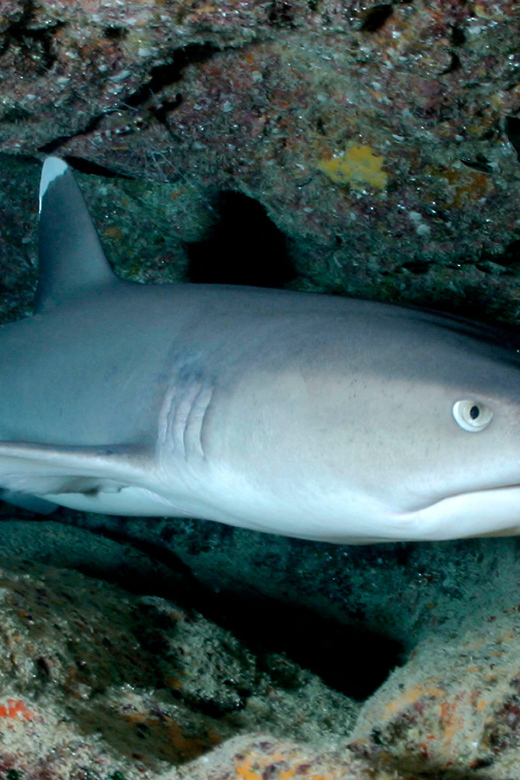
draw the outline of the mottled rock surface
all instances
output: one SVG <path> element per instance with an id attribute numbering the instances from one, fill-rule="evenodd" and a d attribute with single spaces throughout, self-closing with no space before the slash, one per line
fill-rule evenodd
<path id="1" fill-rule="evenodd" d="M 442 630 L 420 643 L 405 666 L 395 671 L 381 688 L 364 706 L 354 733 L 354 742 L 350 745 L 359 755 L 394 765 L 404 772 L 449 771 L 460 772 L 465 777 L 484 777 L 490 780 L 509 780 L 518 776 L 520 769 L 520 606 L 516 604 L 502 609 L 498 603 L 494 613 L 478 612 L 479 619 L 467 616 L 444 626 Z"/>
<path id="2" fill-rule="evenodd" d="M 380 564 L 368 548 L 360 548 L 357 562 L 344 563 L 344 595 L 363 597 L 369 624 L 379 612 L 380 639 L 372 635 L 373 654 L 390 655 L 384 640 L 409 613 L 409 622 L 400 629 L 409 635 L 409 648 L 387 681 L 362 705 L 333 689 L 370 674 L 370 656 L 353 655 L 351 644 L 369 646 L 367 638 L 354 631 L 327 635 L 327 622 L 315 624 L 310 610 L 295 621 L 300 593 L 323 567 L 333 581 L 343 572 L 330 555 L 324 560 L 326 545 L 298 549 L 299 571 L 280 555 L 269 563 L 287 603 L 284 628 L 271 599 L 272 615 L 262 614 L 262 601 L 252 597 L 256 580 L 241 561 L 233 576 L 252 577 L 244 613 L 229 598 L 229 581 L 220 593 L 189 590 L 190 577 L 115 541 L 51 521 L 1 521 L 0 525 L 0 771 L 20 773 L 35 780 L 93 777 L 98 780 L 120 780 L 140 776 L 178 780 L 289 780 L 300 777 L 324 780 L 513 780 L 520 767 L 519 713 L 520 637 L 518 598 L 513 585 L 519 571 L 513 541 L 475 542 L 473 557 L 464 543 L 436 545 L 439 561 L 419 570 L 419 552 L 409 554 L 406 569 L 397 549 L 379 547 Z M 220 620 L 233 623 L 241 638 L 192 610 L 172 604 L 173 598 L 196 600 L 205 595 L 210 613 L 220 604 Z M 338 674 L 327 687 L 316 674 L 301 668 L 316 666 L 313 645 L 329 666 L 344 664 L 343 683 Z M 275 538 L 269 554 L 268 537 L 249 533 L 249 546 L 256 544 L 267 577 L 267 558 L 276 552 Z M 105 571 L 114 580 L 134 585 L 133 592 L 68 569 L 56 568 L 57 563 L 95 573 Z M 347 578 L 359 578 L 357 587 L 345 588 Z M 227 546 L 222 540 L 217 560 L 222 562 Z M 501 569 L 493 575 L 493 554 Z M 339 603 L 331 590 L 333 612 Z M 170 599 L 151 594 L 168 591 Z M 296 636 L 287 644 L 286 631 Z"/>
<path id="3" fill-rule="evenodd" d="M 229 633 L 208 622 L 201 615 L 180 609 L 158 596 L 135 596 L 115 586 L 72 571 L 21 561 L 2 559 L 0 569 L 0 772 L 19 772 L 19 776 L 67 778 L 89 772 L 89 776 L 118 780 L 117 772 L 129 777 L 149 776 L 195 759 L 231 736 L 268 727 L 274 735 L 299 738 L 311 745 L 330 745 L 349 736 L 358 707 L 283 656 L 254 654 Z M 88 534 L 83 533 L 84 546 L 88 545 Z"/>
<path id="4" fill-rule="evenodd" d="M 218 193 L 234 190 L 262 204 L 283 234 L 299 287 L 362 294 L 389 300 L 411 300 L 512 322 L 519 318 L 515 281 L 518 271 L 520 174 L 517 151 L 520 145 L 520 64 L 516 44 L 520 7 L 512 0 L 446 3 L 441 0 L 379 4 L 349 0 L 255 0 L 203 3 L 192 0 L 87 3 L 80 0 L 43 0 L 38 4 L 7 0 L 0 5 L 0 151 L 28 155 L 49 151 L 102 165 L 114 172 L 171 184 L 172 200 L 181 199 L 195 215 L 213 205 L 218 220 Z M 172 203 L 171 235 L 183 236 L 178 204 Z M 210 229 L 206 216 L 185 239 Z M 107 226 L 113 236 L 126 231 L 118 221 Z"/>

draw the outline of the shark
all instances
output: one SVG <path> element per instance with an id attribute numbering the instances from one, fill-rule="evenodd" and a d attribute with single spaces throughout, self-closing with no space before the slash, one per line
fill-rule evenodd
<path id="1" fill-rule="evenodd" d="M 520 533 L 520 338 L 515 334 L 464 319 L 391 304 L 296 291 L 185 283 L 152 285 L 123 280 L 112 272 L 80 189 L 66 161 L 50 156 L 43 164 L 40 187 L 39 272 L 33 316 L 0 326 L 0 496 L 11 503 L 43 512 L 62 506 L 84 511 L 127 516 L 200 518 L 270 533 L 336 543 L 353 544 L 392 541 L 424 541 L 491 535 L 512 535 Z"/>

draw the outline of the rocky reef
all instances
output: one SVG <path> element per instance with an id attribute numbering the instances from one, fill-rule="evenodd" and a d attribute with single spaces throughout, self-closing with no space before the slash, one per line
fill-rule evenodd
<path id="1" fill-rule="evenodd" d="M 0 663 L 0 770 L 7 778 L 119 780 L 144 776 L 154 780 L 289 780 L 300 777 L 316 780 L 511 780 L 520 766 L 518 685 L 520 642 L 518 599 L 513 586 L 518 578 L 518 545 L 508 540 L 443 543 L 434 546 L 392 545 L 355 551 L 228 529 L 212 523 L 179 521 L 168 543 L 164 538 L 173 521 L 161 521 L 155 529 L 142 522 L 62 514 L 53 521 L 12 520 L 6 507 L 0 527 L 1 658 Z"/>
<path id="2" fill-rule="evenodd" d="M 3 0 L 0 9 L 0 152 L 19 155 L 61 154 L 82 169 L 174 184 L 171 197 L 181 199 L 192 214 L 208 210 L 218 220 L 220 195 L 232 192 L 261 205 L 282 235 L 296 286 L 426 304 L 511 322 L 518 317 L 513 285 L 518 263 L 520 176 L 518 153 L 520 146 L 520 59 L 515 45 L 520 11 L 512 0 L 446 3 L 441 0 L 376 4 L 358 0 L 253 0 L 206 3 L 193 0 L 88 3 L 83 0 Z M 207 235 L 211 221 L 202 216 L 198 234 Z M 173 232 L 183 235 L 174 219 Z"/>
<path id="3" fill-rule="evenodd" d="M 0 309 L 3 322 L 29 313 L 36 277 L 37 190 L 41 158 L 50 153 L 65 157 L 76 170 L 110 258 L 121 275 L 141 281 L 208 281 L 262 284 L 415 303 L 518 327 L 520 248 L 520 104 L 519 5 L 512 0 L 423 0 L 371 3 L 364 0 L 103 0 L 0 0 Z M 51 523 L 3 506 L 0 525 L 0 780 L 298 780 L 514 780 L 520 773 L 520 705 L 519 546 L 515 539 L 350 548 L 276 538 L 202 522 L 95 517 L 60 510 Z"/>

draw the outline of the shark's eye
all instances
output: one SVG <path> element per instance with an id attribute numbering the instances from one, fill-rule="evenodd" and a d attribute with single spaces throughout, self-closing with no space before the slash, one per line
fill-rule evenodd
<path id="1" fill-rule="evenodd" d="M 453 417 L 460 427 L 469 432 L 478 432 L 486 428 L 489 424 L 493 416 L 492 410 L 484 404 L 471 399 L 466 399 L 455 402 L 452 409 Z"/>

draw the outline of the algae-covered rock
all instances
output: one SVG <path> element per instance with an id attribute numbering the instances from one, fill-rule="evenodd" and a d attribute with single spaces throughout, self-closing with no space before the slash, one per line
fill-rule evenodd
<path id="1" fill-rule="evenodd" d="M 96 778 L 114 780 L 114 771 L 130 778 L 166 770 L 207 753 L 227 738 L 269 726 L 280 735 L 298 735 L 314 745 L 349 736 L 357 707 L 341 694 L 328 690 L 317 678 L 283 657 L 259 658 L 228 632 L 195 613 L 181 609 L 158 596 L 137 596 L 111 584 L 69 570 L 3 558 L 0 567 L 0 767 L 39 778 L 49 772 L 60 780 L 86 771 Z M 281 665 L 285 670 L 285 686 L 280 675 Z"/>
<path id="2" fill-rule="evenodd" d="M 520 199 L 519 126 L 520 63 L 515 48 L 520 9 L 514 1 L 468 3 L 422 2 L 388 4 L 256 0 L 207 4 L 187 0 L 90 3 L 83 0 L 44 0 L 36 5 L 10 0 L 0 8 L 0 152 L 35 157 L 51 152 L 67 157 L 80 169 L 162 183 L 173 215 L 168 233 L 185 266 L 187 259 L 179 245 L 183 220 L 175 218 L 183 201 L 186 214 L 202 214 L 196 221 L 206 239 L 219 215 L 218 195 L 231 191 L 262 205 L 284 237 L 297 287 L 421 303 L 511 323 L 519 319 L 516 289 L 520 237 L 517 205 Z M 121 207 L 101 211 L 101 233 L 130 238 L 124 209 L 139 213 L 122 193 Z M 255 221 L 248 227 L 239 215 L 231 232 L 254 236 Z M 155 245 L 168 279 L 169 252 Z M 148 235 L 141 218 L 139 235 Z"/>

